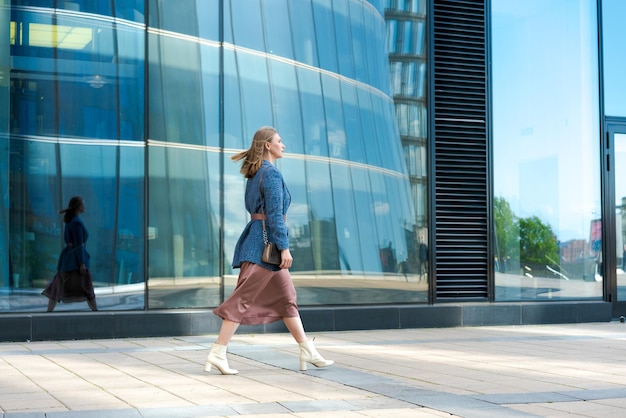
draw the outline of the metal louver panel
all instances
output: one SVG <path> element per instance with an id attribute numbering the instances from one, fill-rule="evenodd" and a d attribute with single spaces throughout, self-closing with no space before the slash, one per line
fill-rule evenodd
<path id="1" fill-rule="evenodd" d="M 469 0 L 435 0 L 432 13 L 433 65 L 433 85 L 434 181 L 435 245 L 434 261 L 436 280 L 434 294 L 437 302 L 468 300 L 484 301 L 488 299 L 488 185 L 486 25 L 486 10 L 485 1 Z"/>

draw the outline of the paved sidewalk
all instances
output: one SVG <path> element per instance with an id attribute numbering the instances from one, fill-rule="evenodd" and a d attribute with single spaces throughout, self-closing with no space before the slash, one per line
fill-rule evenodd
<path id="1" fill-rule="evenodd" d="M 626 323 L 605 323 L 531 326 L 510 326 L 311 333 L 321 354 L 336 361 L 335 365 L 325 369 L 298 370 L 297 347 L 288 334 L 245 334 L 245 326 L 234 338 L 229 348 L 230 365 L 241 372 L 235 377 L 203 372 L 204 361 L 215 336 L 13 343 L 0 343 L 0 418 L 193 417 L 394 417 L 594 417 L 623 416 L 626 408 Z"/>

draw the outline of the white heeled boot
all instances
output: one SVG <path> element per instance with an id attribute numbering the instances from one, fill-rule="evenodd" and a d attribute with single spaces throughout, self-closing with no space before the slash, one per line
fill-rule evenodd
<path id="1" fill-rule="evenodd" d="M 298 343 L 300 348 L 300 371 L 307 371 L 307 363 L 311 363 L 316 367 L 326 367 L 334 364 L 334 361 L 325 359 L 319 354 L 314 346 L 312 341 L 307 341 Z"/>
<path id="2" fill-rule="evenodd" d="M 228 361 L 226 357 L 226 353 L 227 347 L 220 344 L 214 343 L 211 348 L 210 352 L 207 358 L 204 370 L 209 373 L 213 365 L 224 375 L 233 375 L 238 374 L 238 371 L 229 367 Z"/>

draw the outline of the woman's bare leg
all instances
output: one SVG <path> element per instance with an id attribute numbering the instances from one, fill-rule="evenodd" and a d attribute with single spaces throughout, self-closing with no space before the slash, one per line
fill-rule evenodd
<path id="1" fill-rule="evenodd" d="M 227 346 L 232 337 L 235 333 L 237 329 L 240 324 L 226 319 L 224 319 L 222 323 L 220 331 L 216 341 L 216 343 L 222 345 Z"/>
<path id="2" fill-rule="evenodd" d="M 283 320 L 286 326 L 293 337 L 297 343 L 301 343 L 307 341 L 307 338 L 303 326 L 300 316 L 296 317 L 284 317 Z"/>

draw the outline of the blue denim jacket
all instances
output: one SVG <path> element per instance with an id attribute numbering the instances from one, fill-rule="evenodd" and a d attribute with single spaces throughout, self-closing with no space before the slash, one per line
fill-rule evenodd
<path id="1" fill-rule="evenodd" d="M 264 160 L 261 167 L 254 177 L 247 179 L 245 195 L 245 205 L 248 213 L 261 213 L 261 196 L 259 182 L 262 174 L 262 186 L 265 205 L 264 212 L 267 217 L 265 223 L 269 241 L 275 243 L 280 250 L 289 248 L 288 231 L 285 221 L 285 216 L 291 202 L 291 196 L 284 182 L 283 176 L 277 168 L 268 161 Z M 280 270 L 279 266 L 263 263 L 261 260 L 264 244 L 262 233 L 262 220 L 252 220 L 245 227 L 236 245 L 232 264 L 233 268 L 239 268 L 243 262 L 248 261 L 259 265 L 267 269 L 275 271 Z"/>
<path id="2" fill-rule="evenodd" d="M 85 264 L 86 268 L 89 269 L 90 261 L 90 256 L 86 249 L 86 244 L 89 234 L 85 226 L 80 217 L 76 216 L 65 225 L 64 232 L 64 240 L 66 245 L 59 257 L 57 267 L 57 271 L 68 271 L 79 270 L 81 264 Z"/>

